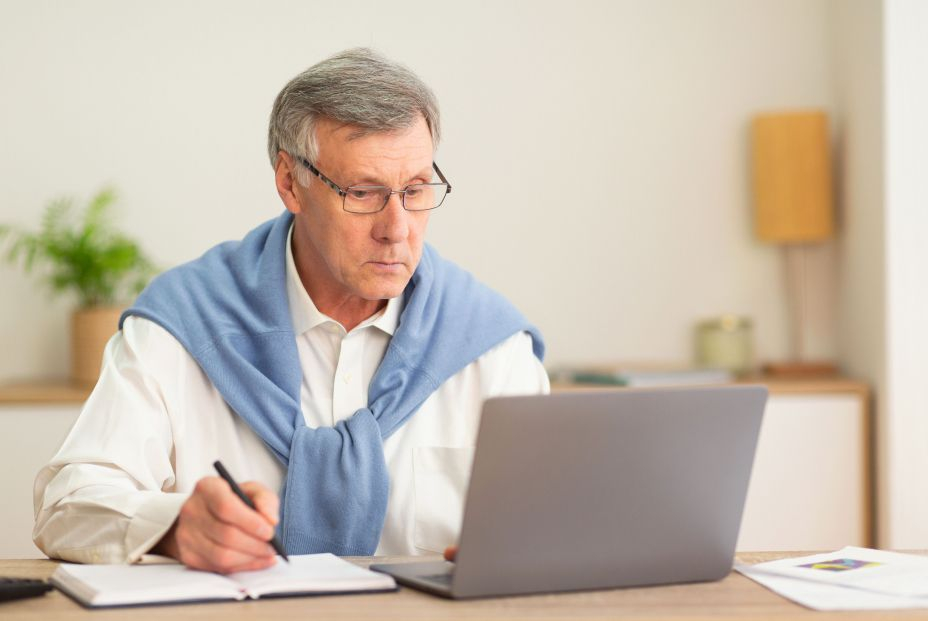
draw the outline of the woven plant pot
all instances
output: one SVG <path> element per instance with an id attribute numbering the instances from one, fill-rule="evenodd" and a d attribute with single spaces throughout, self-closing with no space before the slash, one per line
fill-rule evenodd
<path id="1" fill-rule="evenodd" d="M 83 385 L 94 385 L 99 378 L 104 349 L 108 341 L 118 329 L 118 321 L 124 307 L 93 307 L 74 311 L 71 321 L 71 377 L 73 382 Z"/>

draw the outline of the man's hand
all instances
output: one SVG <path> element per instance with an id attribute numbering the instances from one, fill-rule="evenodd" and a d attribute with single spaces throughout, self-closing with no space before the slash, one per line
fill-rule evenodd
<path id="1" fill-rule="evenodd" d="M 256 482 L 241 483 L 241 489 L 254 501 L 257 511 L 252 510 L 235 495 L 227 483 L 219 477 L 206 477 L 199 480 L 192 494 L 184 504 L 173 526 L 152 551 L 175 558 L 191 568 L 224 573 L 262 569 L 272 566 L 276 561 L 276 553 L 269 543 L 278 520 L 279 500 L 274 492 Z"/>

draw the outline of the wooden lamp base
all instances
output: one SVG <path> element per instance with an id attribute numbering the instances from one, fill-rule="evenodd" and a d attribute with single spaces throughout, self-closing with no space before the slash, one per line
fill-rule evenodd
<path id="1" fill-rule="evenodd" d="M 788 361 L 782 362 L 764 364 L 762 369 L 764 375 L 773 378 L 786 378 L 803 379 L 835 377 L 839 375 L 839 369 L 836 364 L 828 361 Z"/>

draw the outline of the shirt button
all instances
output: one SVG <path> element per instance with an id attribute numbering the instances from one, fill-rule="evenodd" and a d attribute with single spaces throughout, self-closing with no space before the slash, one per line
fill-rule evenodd
<path id="1" fill-rule="evenodd" d="M 352 376 L 351 373 L 346 373 L 343 377 L 343 381 L 346 385 L 347 384 L 350 382 Z"/>

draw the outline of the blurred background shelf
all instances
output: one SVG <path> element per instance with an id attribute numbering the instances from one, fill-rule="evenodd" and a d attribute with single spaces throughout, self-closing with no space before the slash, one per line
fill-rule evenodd
<path id="1" fill-rule="evenodd" d="M 79 384 L 64 380 L 33 380 L 4 383 L 0 383 L 0 405 L 21 404 L 50 404 L 54 403 L 69 404 L 80 404 L 84 402 L 92 391 L 92 386 Z"/>

